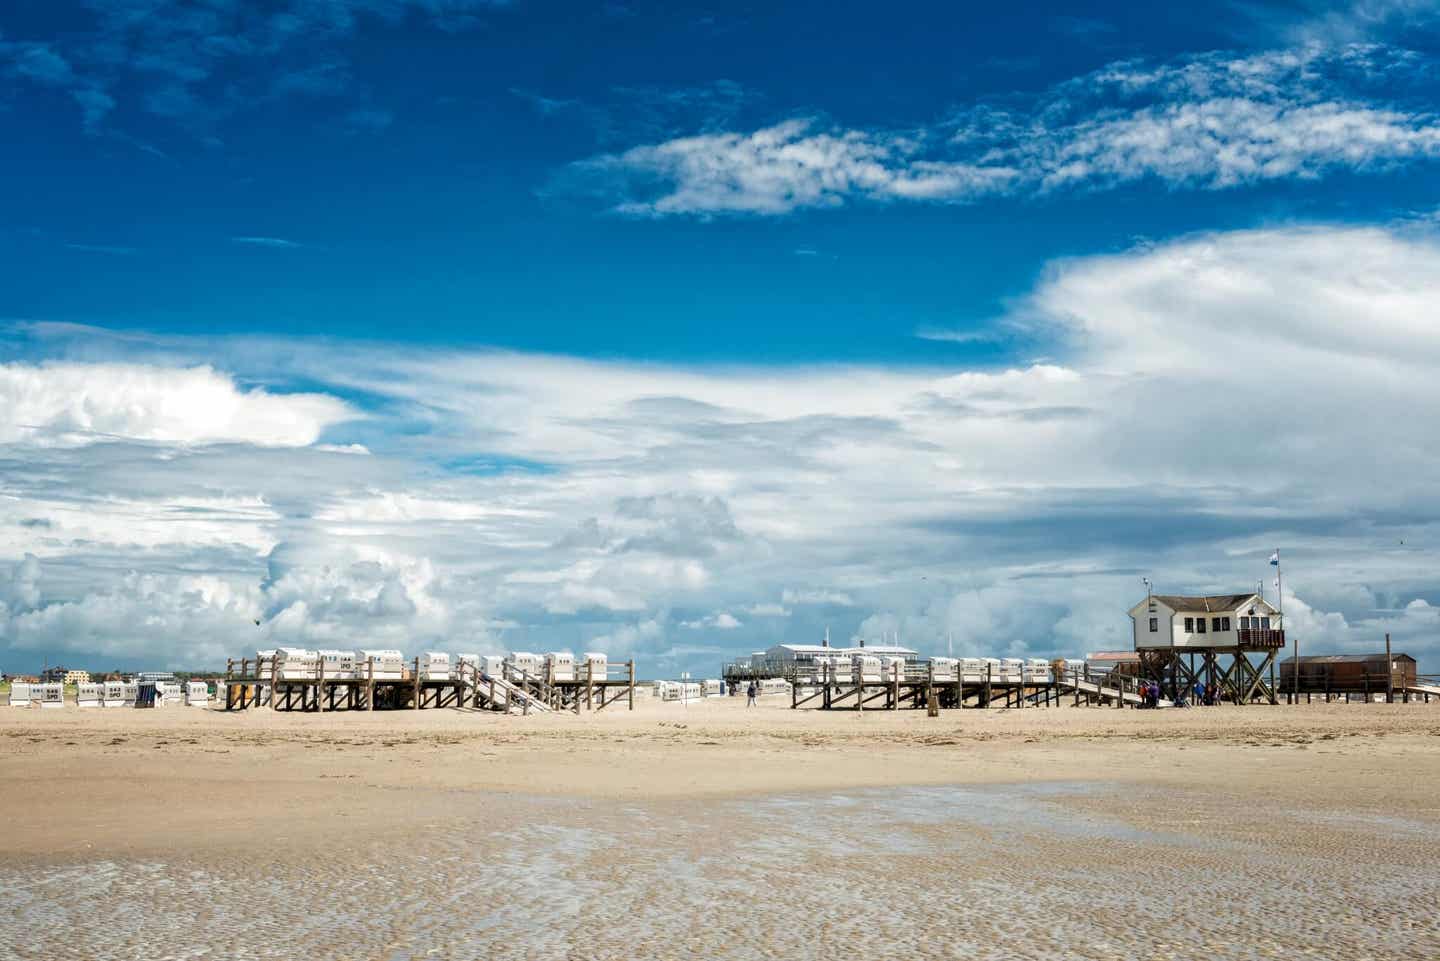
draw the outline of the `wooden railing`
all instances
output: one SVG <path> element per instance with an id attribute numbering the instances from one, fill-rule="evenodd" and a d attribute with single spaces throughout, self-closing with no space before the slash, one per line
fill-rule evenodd
<path id="1" fill-rule="evenodd" d="M 1278 629 L 1265 629 L 1241 628 L 1236 631 L 1239 647 L 1260 649 L 1277 648 L 1283 648 L 1286 644 L 1285 631 Z"/>

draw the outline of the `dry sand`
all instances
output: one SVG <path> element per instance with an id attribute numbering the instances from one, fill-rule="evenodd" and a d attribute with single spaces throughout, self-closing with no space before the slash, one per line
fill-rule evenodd
<path id="1" fill-rule="evenodd" d="M 76 953 L 21 949 L 1 936 L 0 957 L 121 957 L 148 932 L 167 931 L 176 957 L 815 957 L 847 950 L 856 926 L 912 957 L 1087 957 L 1164 956 L 1256 957 L 1309 952 L 1318 957 L 1435 957 L 1440 941 L 1440 704 L 1223 708 L 1149 712 L 1070 707 L 1013 711 L 794 712 L 779 698 L 748 710 L 738 698 L 669 705 L 642 699 L 634 712 L 518 718 L 454 711 L 306 715 L 171 708 L 159 711 L 0 709 L 0 775 L 7 826 L 0 897 L 14 909 L 2 936 L 48 924 L 65 925 Z"/>

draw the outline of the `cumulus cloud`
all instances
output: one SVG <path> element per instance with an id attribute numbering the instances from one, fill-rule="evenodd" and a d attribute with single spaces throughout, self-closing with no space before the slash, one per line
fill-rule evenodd
<path id="1" fill-rule="evenodd" d="M 1270 550 L 1285 547 L 1287 619 L 1311 650 L 1373 648 L 1387 631 L 1422 659 L 1439 655 L 1430 630 L 1438 597 L 1429 559 L 1440 539 L 1440 458 L 1417 423 L 1440 404 L 1433 305 L 1440 301 L 1440 244 L 1413 228 L 1307 227 L 1197 235 L 1118 254 L 1054 262 L 1008 318 L 1053 359 L 990 367 L 695 367 L 392 346 L 168 340 L 156 351 L 196 361 L 180 368 L 146 360 L 144 339 L 86 335 L 87 350 L 130 355 L 122 364 L 76 364 L 50 387 L 55 397 L 135 375 L 147 388 L 97 393 L 110 407 L 39 405 L 46 444 L 9 422 L 0 445 L 0 601 L 10 658 L 83 649 L 186 663 L 267 640 L 318 645 L 464 649 L 598 647 L 668 670 L 715 663 L 723 647 L 888 634 L 929 652 L 1070 654 L 1124 644 L 1142 573 L 1168 592 L 1246 590 L 1267 573 Z M 284 377 L 371 399 L 368 419 L 345 425 L 328 394 L 292 447 L 276 444 L 275 413 L 216 418 L 224 430 L 169 412 L 205 406 L 174 386 L 195 380 L 233 406 L 311 404 L 238 387 L 248 357 L 284 357 Z M 372 453 L 352 457 L 304 444 L 327 426 Z M 119 435 L 106 444 L 53 441 L 79 428 Z M 477 459 L 520 467 L 474 472 L 434 466 Z M 53 368 L 20 365 L 21 379 Z"/>
<path id="2" fill-rule="evenodd" d="M 146 365 L 58 363 L 33 365 L 17 363 L 0 365 L 0 443 L 21 441 L 37 444 L 87 444 L 110 440 L 135 440 L 185 444 L 244 443 L 272 446 L 301 446 L 314 443 L 325 428 L 356 415 L 346 404 L 332 397 L 316 394 L 275 394 L 259 388 L 240 389 L 230 377 L 207 366 L 170 368 Z"/>
<path id="3" fill-rule="evenodd" d="M 1069 188 L 1099 189 L 1146 179 L 1177 186 L 1219 189 L 1281 178 L 1316 177 L 1338 167 L 1360 171 L 1440 156 L 1440 124 L 1430 112 L 1388 104 L 1370 87 L 1378 74 L 1392 81 L 1423 75 L 1425 67 L 1409 52 L 1368 44 L 1336 47 L 1313 45 L 1248 55 L 1208 54 L 1159 65 L 1125 60 L 1060 85 L 1023 106 L 978 104 L 929 125 L 910 130 L 848 129 L 799 118 L 748 132 L 707 132 L 604 155 L 571 166 L 568 182 L 617 197 L 616 212 L 635 215 L 783 214 L 802 208 L 836 206 L 853 199 L 970 202 L 999 195 L 1034 194 Z"/>
<path id="4" fill-rule="evenodd" d="M 133 663 L 137 657 L 181 667 L 213 668 L 227 657 L 251 650 L 256 640 L 254 618 L 259 612 L 259 593 L 254 582 L 246 585 L 207 575 L 171 575 L 130 571 L 112 585 L 99 586 L 78 597 L 34 605 L 9 616 L 2 632 L 11 653 L 39 660 L 42 654 L 53 660 L 81 657 L 100 670 L 117 661 Z"/>

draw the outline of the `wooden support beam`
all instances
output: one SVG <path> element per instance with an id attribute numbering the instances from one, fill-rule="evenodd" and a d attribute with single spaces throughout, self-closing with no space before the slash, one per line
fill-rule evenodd
<path id="1" fill-rule="evenodd" d="M 824 697 L 828 692 L 828 688 L 822 687 L 804 698 L 797 701 L 792 695 L 792 709 L 796 709 L 813 700 L 818 697 Z M 824 707 L 830 707 L 829 703 L 825 703 Z"/>
<path id="2" fill-rule="evenodd" d="M 1394 669 L 1394 662 L 1392 656 L 1391 640 L 1390 633 L 1386 632 L 1385 637 L 1386 663 L 1386 703 L 1393 703 L 1394 695 L 1393 681 Z M 1299 666 L 1297 661 L 1296 667 L 1297 675 Z"/>

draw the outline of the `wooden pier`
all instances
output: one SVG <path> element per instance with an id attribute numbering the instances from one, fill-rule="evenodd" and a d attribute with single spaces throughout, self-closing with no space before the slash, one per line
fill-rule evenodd
<path id="1" fill-rule="evenodd" d="M 933 665 L 918 662 L 908 665 L 904 675 L 896 674 L 888 678 L 857 680 L 852 676 L 798 668 L 786 674 L 792 691 L 792 709 L 867 710 L 990 708 L 1017 709 L 1056 706 L 1067 700 L 1074 704 L 1137 706 L 1143 702 L 1137 679 L 1119 675 L 1092 675 L 1087 671 L 1052 672 L 1042 677 L 997 676 L 992 669 L 981 675 L 956 673 L 952 676 L 935 677 Z"/>
<path id="2" fill-rule="evenodd" d="M 856 680 L 853 676 L 801 666 L 791 668 L 784 676 L 791 686 L 792 709 L 850 710 L 953 709 L 999 708 L 1004 709 L 1042 708 L 1062 705 L 1124 708 L 1144 706 L 1145 678 L 1112 672 L 1093 672 L 1088 668 L 1060 667 L 1064 662 L 1055 661 L 1047 674 L 997 674 L 991 666 L 982 674 L 958 672 L 936 677 L 932 663 L 915 661 L 906 665 L 905 674 L 879 679 Z M 1217 696 L 1228 703 L 1248 703 L 1235 700 L 1217 688 Z M 1267 690 L 1249 703 L 1266 703 Z"/>
<path id="3" fill-rule="evenodd" d="M 275 710 L 306 712 L 447 709 L 474 709 L 526 714 L 533 712 L 600 710 L 622 703 L 634 710 L 635 668 L 634 660 L 608 665 L 599 672 L 588 662 L 569 679 L 550 680 L 504 664 L 500 674 L 492 676 L 470 662 L 460 662 L 447 677 L 428 677 L 417 656 L 396 678 L 393 671 L 377 676 L 375 658 L 367 658 L 358 676 L 326 677 L 323 660 L 312 677 L 282 678 L 276 658 L 228 659 L 225 680 L 225 709 L 233 711 L 268 706 Z"/>

